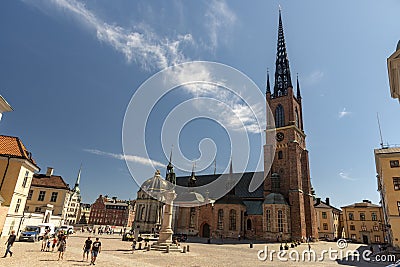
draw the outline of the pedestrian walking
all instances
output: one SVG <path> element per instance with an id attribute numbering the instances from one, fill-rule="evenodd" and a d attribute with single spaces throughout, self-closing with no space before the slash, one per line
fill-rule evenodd
<path id="1" fill-rule="evenodd" d="M 41 251 L 45 251 L 47 244 L 47 242 L 49 238 L 48 231 L 46 230 L 43 236 L 41 247 Z"/>
<path id="2" fill-rule="evenodd" d="M 57 238 L 54 234 L 54 237 L 52 243 L 52 252 L 53 252 L 55 247 L 57 243 Z"/>
<path id="3" fill-rule="evenodd" d="M 88 237 L 84 244 L 83 249 L 84 250 L 83 254 L 83 258 L 82 262 L 83 261 L 85 260 L 85 255 L 86 253 L 86 261 L 88 261 L 89 252 L 90 252 L 92 244 L 93 243 L 91 239 L 89 238 L 91 237 Z"/>
<path id="4" fill-rule="evenodd" d="M 133 238 L 132 247 L 132 254 L 133 254 L 136 248 L 136 243 L 137 243 L 135 238 Z"/>
<path id="5" fill-rule="evenodd" d="M 4 254 L 3 258 L 6 258 L 8 253 L 10 253 L 10 258 L 13 254 L 12 250 L 11 252 L 11 247 L 12 247 L 16 239 L 15 231 L 13 230 L 12 230 L 10 235 L 8 239 L 5 244 L 7 245 L 6 251 L 5 252 L 5 256 Z"/>
<path id="6" fill-rule="evenodd" d="M 66 249 L 66 237 L 64 236 L 63 235 L 61 239 L 58 243 L 58 249 L 59 253 L 58 260 L 63 259 L 64 254 Z"/>
<path id="7" fill-rule="evenodd" d="M 93 242 L 92 247 L 91 253 L 92 251 L 91 265 L 95 265 L 95 262 L 98 255 L 101 251 L 101 242 L 100 242 L 98 237 L 97 237 L 95 242 Z"/>

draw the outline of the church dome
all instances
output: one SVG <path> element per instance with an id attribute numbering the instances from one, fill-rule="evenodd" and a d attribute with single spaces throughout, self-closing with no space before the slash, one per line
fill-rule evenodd
<path id="1" fill-rule="evenodd" d="M 270 194 L 266 196 L 264 201 L 263 204 L 283 204 L 288 205 L 288 204 L 285 199 L 283 195 L 279 193 L 270 193 Z"/>
<path id="2" fill-rule="evenodd" d="M 167 191 L 171 191 L 174 187 L 172 183 L 169 182 L 162 178 L 159 171 L 156 171 L 155 175 L 151 178 L 147 180 L 142 184 L 141 189 L 154 197 L 163 193 Z"/>

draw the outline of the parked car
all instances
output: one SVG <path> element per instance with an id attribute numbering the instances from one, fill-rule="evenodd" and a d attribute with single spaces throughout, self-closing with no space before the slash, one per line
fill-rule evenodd
<path id="1" fill-rule="evenodd" d="M 58 231 L 61 230 L 65 232 L 63 233 L 69 234 L 73 234 L 74 232 L 74 230 L 73 226 L 67 225 L 63 225 L 57 229 Z"/>
<path id="2" fill-rule="evenodd" d="M 26 226 L 24 230 L 20 233 L 19 240 L 20 241 L 26 241 L 33 242 L 38 241 L 39 236 L 40 232 L 40 227 L 38 226 Z"/>
<path id="3" fill-rule="evenodd" d="M 187 235 L 185 234 L 180 233 L 178 234 L 173 234 L 172 238 L 177 240 L 179 242 L 186 242 L 187 240 Z"/>

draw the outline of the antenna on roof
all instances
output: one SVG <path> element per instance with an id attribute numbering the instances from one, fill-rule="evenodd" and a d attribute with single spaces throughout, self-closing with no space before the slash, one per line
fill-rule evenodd
<path id="1" fill-rule="evenodd" d="M 377 111 L 377 119 L 379 131 L 381 144 L 380 142 L 381 149 L 382 148 L 384 148 L 382 133 L 381 128 L 379 117 L 379 113 Z"/>

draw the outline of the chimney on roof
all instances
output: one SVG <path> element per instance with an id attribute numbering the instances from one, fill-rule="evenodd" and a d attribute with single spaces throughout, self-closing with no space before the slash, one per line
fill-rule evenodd
<path id="1" fill-rule="evenodd" d="M 116 203 L 117 203 L 117 197 L 115 196 L 113 197 L 112 198 L 113 202 Z"/>
<path id="2" fill-rule="evenodd" d="M 373 203 L 369 200 L 365 200 L 367 199 L 363 200 L 364 203 L 371 203 L 369 204 Z"/>
<path id="3" fill-rule="evenodd" d="M 330 199 L 327 197 L 325 201 L 326 205 L 328 205 L 329 207 L 330 203 Z"/>
<path id="4" fill-rule="evenodd" d="M 47 169 L 46 176 L 49 177 L 53 175 L 53 170 L 55 170 L 51 167 L 47 167 Z"/>
<path id="5" fill-rule="evenodd" d="M 319 205 L 321 200 L 321 198 L 316 198 L 316 205 Z"/>

